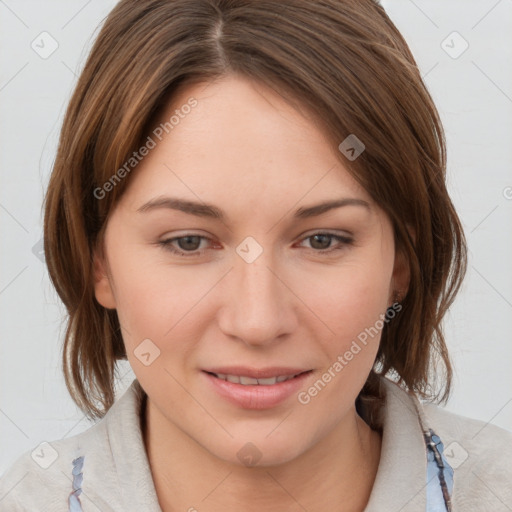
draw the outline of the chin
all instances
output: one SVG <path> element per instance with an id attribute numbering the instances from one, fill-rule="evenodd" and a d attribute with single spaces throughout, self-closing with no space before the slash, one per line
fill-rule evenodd
<path id="1" fill-rule="evenodd" d="M 205 445 L 212 455 L 229 463 L 247 467 L 261 467 L 259 468 L 278 466 L 285 464 L 292 461 L 301 455 L 307 448 L 300 446 L 300 440 L 288 438 L 286 445 L 280 440 L 273 440 L 265 439 L 264 435 L 260 439 L 256 439 L 252 436 L 248 435 L 245 441 L 239 441 L 240 437 L 230 441 L 229 445 L 223 449 L 217 444 L 211 449 Z"/>

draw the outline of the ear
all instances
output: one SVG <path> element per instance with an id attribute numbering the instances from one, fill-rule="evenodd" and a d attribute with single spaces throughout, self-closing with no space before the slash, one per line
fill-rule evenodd
<path id="1" fill-rule="evenodd" d="M 410 267 L 404 250 L 401 248 L 395 251 L 395 261 L 393 270 L 390 294 L 390 302 L 393 303 L 395 299 L 395 294 L 398 294 L 401 300 L 406 295 L 409 287 L 410 277 Z M 407 229 L 414 245 L 416 244 L 416 236 L 414 231 L 411 226 L 407 224 Z"/>
<path id="2" fill-rule="evenodd" d="M 94 280 L 95 298 L 104 307 L 108 309 L 116 309 L 116 303 L 110 279 L 107 270 L 108 270 L 108 266 L 102 250 L 95 249 L 93 256 Z"/>

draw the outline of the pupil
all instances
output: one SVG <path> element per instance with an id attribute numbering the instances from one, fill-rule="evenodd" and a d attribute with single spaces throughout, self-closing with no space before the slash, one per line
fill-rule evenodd
<path id="1" fill-rule="evenodd" d="M 319 234 L 317 235 L 313 235 L 311 244 L 313 248 L 324 249 L 328 247 L 329 245 L 330 235 L 325 235 Z M 320 247 L 316 246 L 315 247 L 315 243 L 320 239 L 320 241 L 323 239 L 325 243 L 324 244 L 320 243 Z"/>
<path id="2" fill-rule="evenodd" d="M 178 243 L 181 249 L 186 250 L 196 250 L 198 245 L 199 245 L 200 237 L 198 236 L 185 236 L 187 237 L 182 237 L 178 239 Z"/>

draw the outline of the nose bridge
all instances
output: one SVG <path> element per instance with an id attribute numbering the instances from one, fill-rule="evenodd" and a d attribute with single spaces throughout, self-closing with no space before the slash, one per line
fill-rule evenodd
<path id="1" fill-rule="evenodd" d="M 233 268 L 229 275 L 229 284 L 221 326 L 225 333 L 238 337 L 251 344 L 263 344 L 271 342 L 282 333 L 290 332 L 293 327 L 293 313 L 290 301 L 290 294 L 284 285 L 278 277 L 279 273 L 276 271 L 272 251 L 255 244 L 254 240 L 248 240 L 247 243 L 242 242 L 237 248 Z"/>

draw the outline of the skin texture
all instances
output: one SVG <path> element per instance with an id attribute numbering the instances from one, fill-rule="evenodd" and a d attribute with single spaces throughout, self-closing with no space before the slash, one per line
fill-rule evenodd
<path id="1" fill-rule="evenodd" d="M 355 412 L 355 399 L 364 384 L 378 349 L 380 332 L 306 405 L 300 403 L 295 394 L 277 406 L 263 410 L 248 410 L 229 403 L 211 388 L 201 369 L 214 366 L 239 364 L 259 368 L 277 365 L 314 369 L 303 389 L 307 389 L 346 351 L 361 332 L 373 325 L 392 303 L 395 290 L 405 291 L 409 274 L 401 256 L 395 253 L 393 233 L 389 219 L 343 167 L 343 156 L 328 144 L 317 122 L 298 112 L 272 90 L 241 77 L 230 76 L 208 84 L 189 85 L 173 98 L 160 119 L 164 122 L 192 96 L 199 102 L 135 168 L 127 189 L 108 220 L 103 253 L 95 253 L 95 297 L 105 308 L 117 308 L 130 365 L 148 396 L 144 440 L 162 510 L 235 511 L 363 510 L 368 500 L 379 462 L 381 439 Z M 164 195 L 214 204 L 225 212 L 225 222 L 165 208 L 136 212 L 148 200 Z M 363 198 L 372 207 L 345 206 L 308 219 L 293 219 L 296 209 L 343 197 Z M 254 262 L 247 263 L 235 250 L 248 235 L 264 250 Z M 161 353 L 146 367 L 133 352 L 148 337 Z M 207 238 L 172 243 L 176 250 L 202 252 L 199 256 L 178 256 L 157 242 L 188 234 Z M 250 441 L 262 456 L 256 466 L 247 467 L 236 453 Z M 322 231 L 354 239 L 350 245 L 328 237 L 316 241 L 310 236 Z"/>

